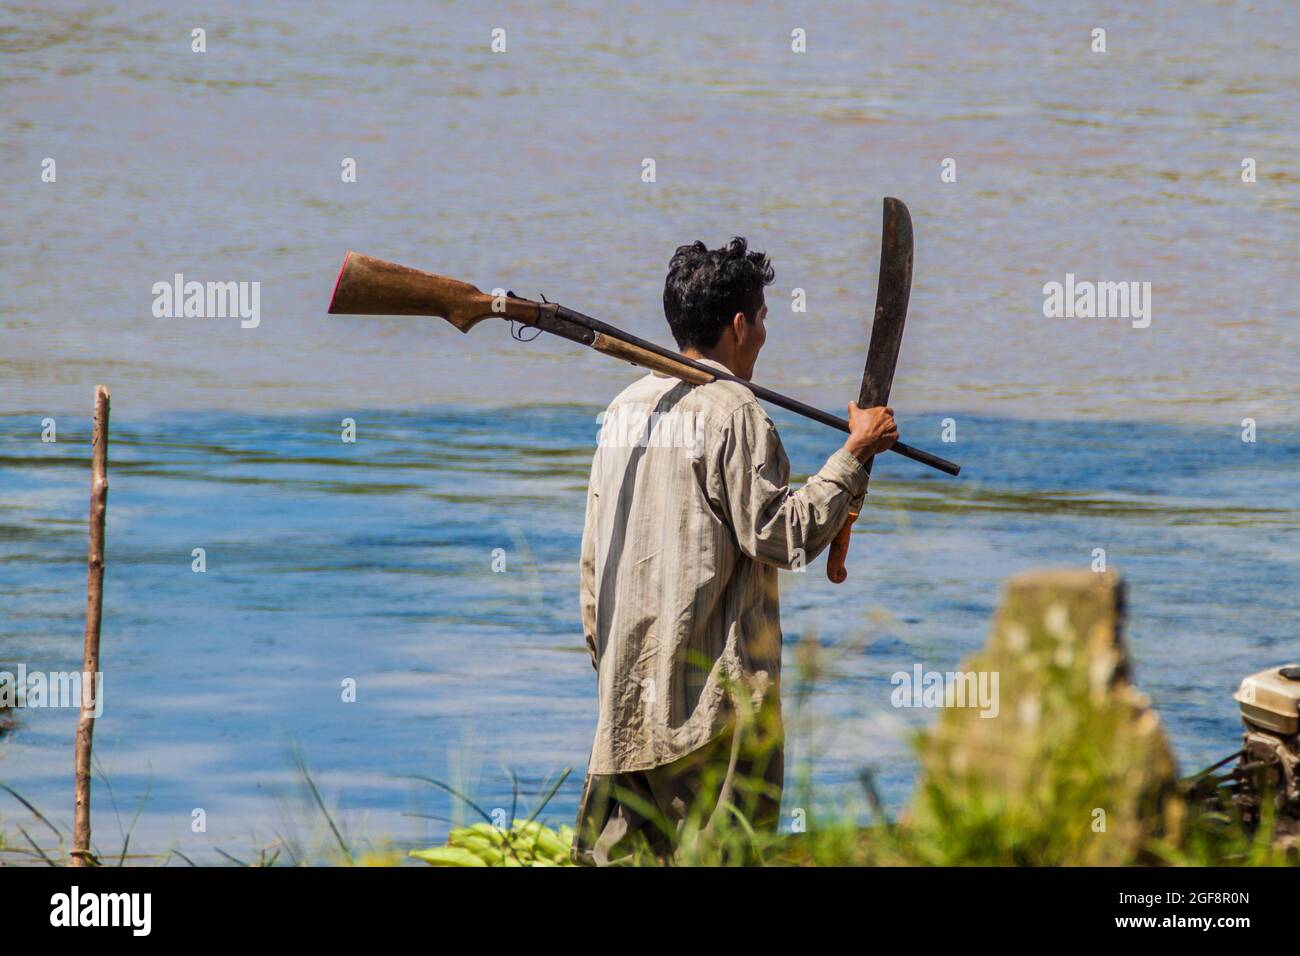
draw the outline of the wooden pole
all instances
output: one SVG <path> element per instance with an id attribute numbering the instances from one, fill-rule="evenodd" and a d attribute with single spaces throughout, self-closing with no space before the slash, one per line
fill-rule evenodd
<path id="1" fill-rule="evenodd" d="M 97 705 L 100 643 L 105 557 L 105 524 L 108 488 L 107 460 L 110 402 L 109 388 L 98 384 L 95 391 L 89 533 L 87 598 L 82 677 L 82 702 L 75 743 L 75 810 L 72 854 L 72 866 L 89 866 L 95 863 L 89 849 L 92 738 Z"/>

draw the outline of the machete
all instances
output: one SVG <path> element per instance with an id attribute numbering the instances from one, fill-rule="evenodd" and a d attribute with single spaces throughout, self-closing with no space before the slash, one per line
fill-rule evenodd
<path id="1" fill-rule="evenodd" d="M 913 230 L 909 212 L 903 201 L 887 196 L 884 206 L 880 266 L 875 311 L 865 368 L 857 404 L 863 409 L 888 405 L 909 302 L 913 263 Z M 832 583 L 841 584 L 847 577 L 845 561 L 854 522 L 859 514 L 850 511 L 850 515 L 832 543 L 827 562 L 827 577 Z M 870 475 L 873 459 L 868 459 L 863 466 Z"/>

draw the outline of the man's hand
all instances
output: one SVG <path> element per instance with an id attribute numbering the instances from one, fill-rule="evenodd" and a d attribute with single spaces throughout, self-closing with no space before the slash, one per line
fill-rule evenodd
<path id="1" fill-rule="evenodd" d="M 855 402 L 848 405 L 848 416 L 851 432 L 843 447 L 863 463 L 878 454 L 885 452 L 897 442 L 899 436 L 892 409 L 888 407 L 860 408 Z"/>

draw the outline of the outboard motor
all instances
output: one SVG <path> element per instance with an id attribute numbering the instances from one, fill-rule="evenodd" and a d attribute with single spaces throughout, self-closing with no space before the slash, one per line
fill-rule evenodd
<path id="1" fill-rule="evenodd" d="M 1244 726 L 1243 746 L 1231 775 L 1236 785 L 1233 802 L 1241 809 L 1244 821 L 1253 825 L 1259 823 L 1262 801 L 1271 798 L 1275 801 L 1278 837 L 1294 837 L 1300 834 L 1300 665 L 1291 664 L 1262 671 L 1245 678 L 1233 698 L 1239 703 Z"/>

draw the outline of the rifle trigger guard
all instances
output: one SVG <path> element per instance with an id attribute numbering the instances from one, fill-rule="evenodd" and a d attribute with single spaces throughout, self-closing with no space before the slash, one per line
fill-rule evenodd
<path id="1" fill-rule="evenodd" d="M 520 325 L 517 320 L 511 318 L 511 336 L 517 341 L 527 343 L 533 341 L 542 334 L 542 329 L 534 327 L 536 332 L 533 336 L 525 338 L 522 333 Z"/>

